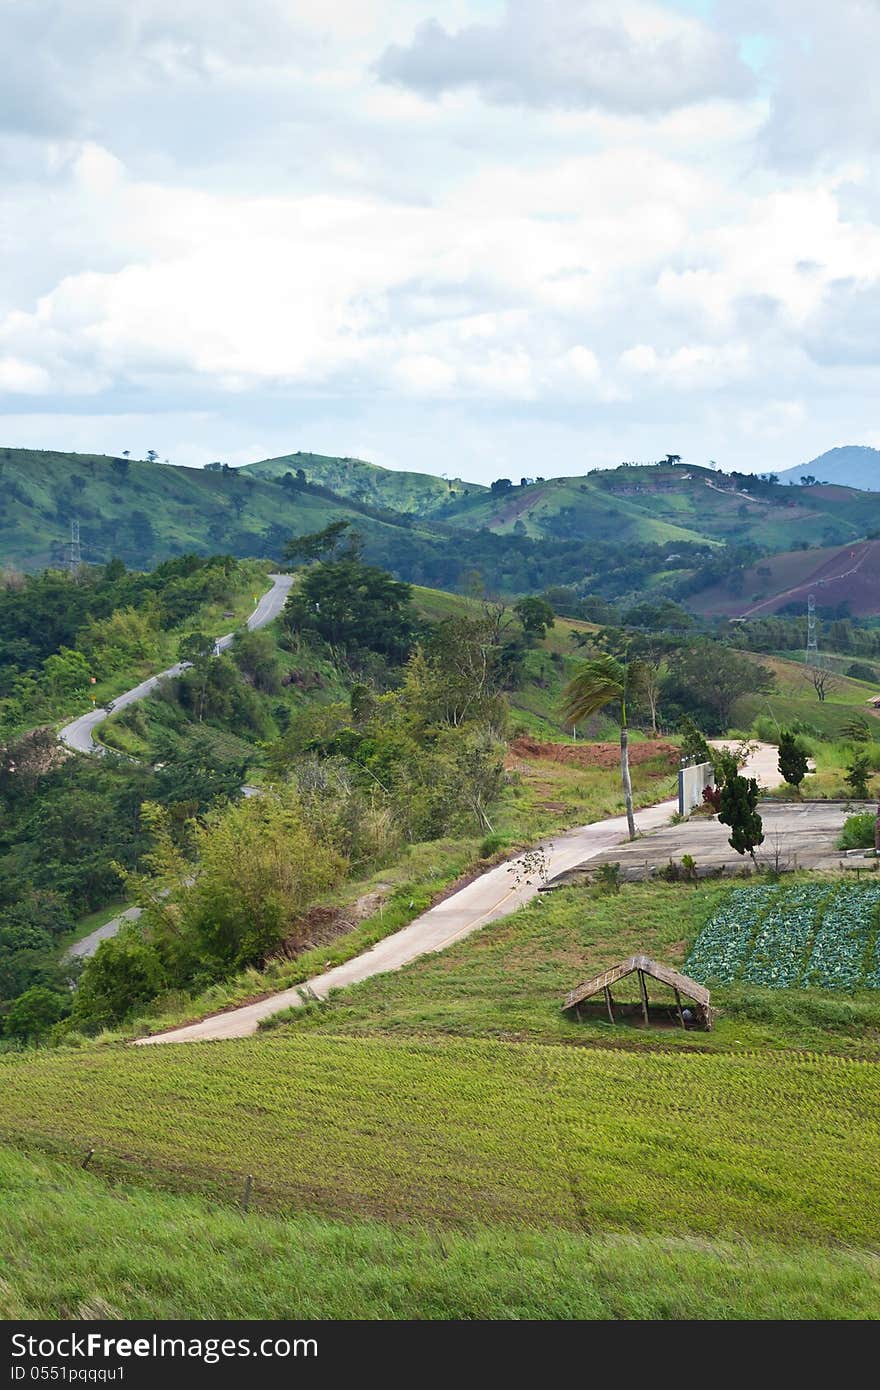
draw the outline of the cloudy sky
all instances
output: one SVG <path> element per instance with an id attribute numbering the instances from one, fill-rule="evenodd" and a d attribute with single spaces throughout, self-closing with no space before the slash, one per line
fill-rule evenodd
<path id="1" fill-rule="evenodd" d="M 880 444 L 877 398 L 880 354 L 879 0 L 497 0 L 0 0 L 0 179 L 0 401 L 3 444 L 144 454 L 195 466 L 216 458 L 236 463 L 302 448 L 487 481 L 500 474 L 567 473 L 676 451 L 692 462 L 761 469 L 796 465 L 839 443 Z"/>

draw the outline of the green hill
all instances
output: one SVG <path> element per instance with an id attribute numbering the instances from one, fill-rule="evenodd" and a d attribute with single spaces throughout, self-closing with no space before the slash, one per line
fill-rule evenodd
<path id="1" fill-rule="evenodd" d="M 706 469 L 675 466 L 623 467 L 595 472 L 581 478 L 557 478 L 455 501 L 441 514 L 458 525 L 551 538 L 630 538 L 642 543 L 679 544 L 751 543 L 769 552 L 791 549 L 798 544 L 839 545 L 864 537 L 866 531 L 880 524 L 880 496 L 837 487 L 790 488 L 740 476 L 721 475 Z"/>
<path id="2" fill-rule="evenodd" d="M 209 471 L 104 456 L 4 448 L 0 453 L 0 561 L 35 570 L 64 560 L 72 520 L 80 522 L 82 557 L 85 562 L 103 562 L 118 554 L 131 566 L 149 566 L 184 552 L 225 553 L 270 558 L 278 555 L 287 537 L 316 530 L 342 517 L 357 517 L 359 528 L 373 538 L 387 530 L 389 523 L 361 515 L 356 503 L 299 490 L 293 491 L 238 470 Z"/>
<path id="3" fill-rule="evenodd" d="M 373 493 L 393 483 L 400 507 L 423 507 L 430 515 L 395 510 L 336 493 L 326 484 L 297 476 L 282 459 L 274 477 L 244 468 L 193 469 L 107 456 L 5 448 L 0 451 L 0 565 L 35 570 L 65 562 L 72 522 L 79 521 L 83 562 L 101 564 L 118 555 L 130 568 L 147 568 L 184 553 L 229 555 L 278 560 L 289 537 L 317 531 L 336 521 L 349 520 L 363 538 L 367 559 L 412 582 L 448 590 L 484 587 L 487 591 L 510 594 L 534 592 L 554 582 L 609 586 L 615 595 L 632 588 L 633 547 L 655 538 L 657 531 L 643 515 L 610 517 L 606 526 L 585 528 L 582 536 L 559 525 L 559 535 L 531 536 L 490 531 L 478 515 L 469 524 L 465 509 L 486 492 L 451 498 L 445 481 L 416 474 L 399 475 L 362 463 L 362 474 L 379 478 Z M 666 552 L 641 557 L 641 569 L 633 584 L 657 569 Z M 364 491 L 357 478 L 330 471 L 335 483 Z"/>
<path id="4" fill-rule="evenodd" d="M 291 454 L 246 465 L 240 472 L 276 479 L 301 470 L 308 482 L 323 485 L 339 495 L 377 507 L 385 507 L 400 513 L 419 516 L 433 516 L 458 498 L 481 495 L 489 491 L 483 485 L 465 482 L 460 479 L 445 479 L 422 473 L 390 470 L 359 459 L 327 456 L 304 452 Z"/>
<path id="5" fill-rule="evenodd" d="M 193 469 L 108 456 L 6 448 L 0 451 L 0 564 L 33 570 L 65 561 L 73 521 L 79 521 L 83 561 L 100 564 L 117 555 L 130 567 L 145 568 L 187 552 L 278 560 L 288 539 L 348 519 L 362 535 L 367 558 L 411 582 L 441 589 L 518 594 L 560 583 L 626 603 L 650 590 L 660 596 L 695 593 L 694 605 L 706 612 L 726 612 L 722 595 L 696 595 L 697 585 L 730 581 L 730 566 L 721 555 L 723 546 L 753 546 L 745 561 L 813 546 L 814 551 L 857 544 L 880 529 L 880 494 L 836 486 L 788 487 L 752 477 L 677 465 L 622 466 L 581 477 L 493 483 L 491 488 L 410 472 L 394 472 L 359 460 L 298 453 L 234 469 L 219 465 Z M 834 604 L 851 603 L 853 613 L 875 612 L 870 565 L 834 589 Z M 763 575 L 745 575 L 743 592 L 764 594 Z"/>

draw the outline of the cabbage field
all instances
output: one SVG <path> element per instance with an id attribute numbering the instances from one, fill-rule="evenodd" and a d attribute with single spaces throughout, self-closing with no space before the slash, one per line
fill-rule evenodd
<path id="1" fill-rule="evenodd" d="M 727 983 L 737 981 L 777 988 L 815 988 L 849 990 L 880 987 L 880 884 L 841 884 L 813 882 L 780 887 L 764 886 L 735 889 L 700 934 L 683 968 L 697 981 Z"/>

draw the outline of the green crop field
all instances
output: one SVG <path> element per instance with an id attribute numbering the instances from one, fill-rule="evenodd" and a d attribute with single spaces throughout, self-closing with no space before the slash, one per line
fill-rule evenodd
<path id="1" fill-rule="evenodd" d="M 695 1241 L 675 1237 L 477 1229 L 430 1231 L 360 1220 L 342 1222 L 311 1216 L 280 1217 L 252 1212 L 247 1216 L 200 1198 L 159 1193 L 101 1179 L 45 1158 L 0 1148 L 0 1318 L 283 1319 L 381 1319 L 870 1318 L 880 1317 L 880 1258 L 867 1252 L 824 1246 L 788 1247 L 766 1241 Z M 98 1231 L 113 1233 L 108 1240 L 95 1240 Z"/>
<path id="2" fill-rule="evenodd" d="M 196 1189 L 229 1198 L 252 1172 L 257 1200 L 282 1210 L 454 1226 L 488 1223 L 507 1227 L 752 1237 L 871 1246 L 877 1235 L 880 1202 L 876 1139 L 880 1116 L 880 1070 L 865 1063 L 818 1057 L 647 1054 L 503 1044 L 276 1037 L 175 1048 L 106 1049 L 0 1059 L 3 1139 L 72 1156 L 94 1147 L 96 1169 L 152 1185 Z"/>
<path id="3" fill-rule="evenodd" d="M 880 885 L 835 884 L 826 882 L 801 883 L 787 888 L 757 887 L 736 889 L 700 934 L 684 966 L 698 981 L 745 981 L 774 988 L 819 987 L 823 989 L 880 989 L 880 938 L 877 931 L 880 914 Z"/>

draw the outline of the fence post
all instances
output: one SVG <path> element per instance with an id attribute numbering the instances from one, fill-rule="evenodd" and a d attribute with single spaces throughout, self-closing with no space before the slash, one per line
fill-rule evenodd
<path id="1" fill-rule="evenodd" d="M 83 1161 L 82 1162 L 81 1166 L 84 1170 L 88 1167 L 95 1152 L 94 1148 L 90 1148 Z"/>
<path id="2" fill-rule="evenodd" d="M 251 1174 L 246 1175 L 242 1205 L 243 1212 L 247 1213 L 249 1209 L 253 1179 Z"/>

